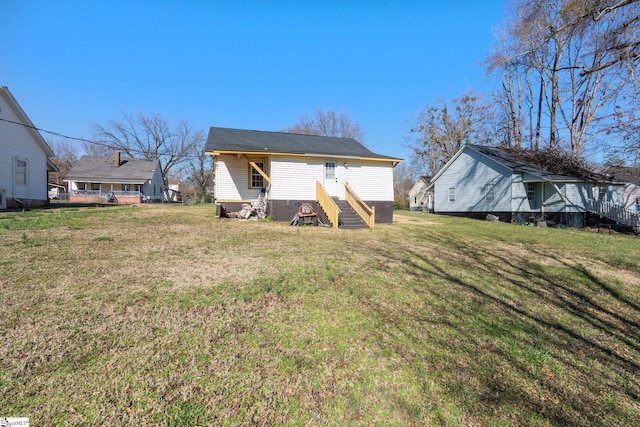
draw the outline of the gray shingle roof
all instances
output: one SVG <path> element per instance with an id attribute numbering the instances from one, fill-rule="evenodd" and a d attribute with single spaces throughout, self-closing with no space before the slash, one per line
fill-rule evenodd
<path id="1" fill-rule="evenodd" d="M 274 132 L 211 127 L 205 147 L 205 152 L 221 151 L 248 152 L 281 153 L 307 155 L 320 155 L 357 158 L 370 158 L 396 160 L 400 159 L 374 153 L 353 138 L 344 138 L 297 134 L 281 132 Z"/>
<path id="2" fill-rule="evenodd" d="M 154 160 L 127 158 L 121 158 L 120 167 L 114 166 L 114 157 L 109 156 L 105 157 L 87 156 L 82 156 L 76 163 L 66 177 L 66 180 L 93 182 L 130 183 L 143 183 L 153 178 L 155 171 L 159 166 L 158 160 Z"/>
<path id="3" fill-rule="evenodd" d="M 604 174 L 620 181 L 631 183 L 636 185 L 640 185 L 640 167 L 614 166 L 610 166 L 605 168 L 603 172 Z"/>

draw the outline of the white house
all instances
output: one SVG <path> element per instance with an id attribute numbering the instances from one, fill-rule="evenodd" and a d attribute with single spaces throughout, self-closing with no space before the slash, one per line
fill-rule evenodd
<path id="1" fill-rule="evenodd" d="M 6 87 L 0 87 L 0 209 L 42 206 L 48 202 L 47 172 L 58 170 L 50 159 L 54 154 L 26 114 Z"/>
<path id="2" fill-rule="evenodd" d="M 165 201 L 170 202 L 178 202 L 182 201 L 182 196 L 180 188 L 181 186 L 181 181 L 178 179 L 167 179 L 167 189 L 165 197 Z"/>
<path id="3" fill-rule="evenodd" d="M 422 176 L 416 182 L 409 191 L 409 205 L 410 211 L 433 212 L 433 193 L 430 181 L 430 177 Z"/>
<path id="4" fill-rule="evenodd" d="M 591 173 L 585 178 L 581 178 L 552 173 L 519 158 L 506 149 L 468 144 L 460 149 L 432 179 L 434 190 L 434 213 L 482 218 L 489 214 L 497 215 L 502 221 L 523 222 L 542 219 L 577 227 L 584 226 L 585 217 L 589 212 L 606 215 L 605 210 L 623 208 L 623 186 L 618 182 L 599 174 Z"/>
<path id="5" fill-rule="evenodd" d="M 70 201 L 88 203 L 115 202 L 125 204 L 138 204 L 146 201 L 159 202 L 163 201 L 164 185 L 159 160 L 138 159 L 121 157 L 120 152 L 116 151 L 113 156 L 82 156 L 69 172 L 65 180 L 68 184 Z"/>
<path id="6" fill-rule="evenodd" d="M 238 210 L 242 204 L 257 199 L 262 193 L 268 200 L 268 213 L 275 221 L 289 221 L 298 211 L 301 203 L 315 203 L 316 210 L 325 212 L 327 220 L 336 227 L 347 213 L 343 207 L 334 212 L 333 206 L 345 201 L 356 211 L 361 207 L 365 212 L 359 215 L 365 223 L 391 223 L 393 219 L 393 169 L 401 159 L 373 153 L 353 138 L 339 138 L 278 132 L 271 132 L 211 127 L 204 151 L 213 157 L 215 176 L 214 196 L 217 204 L 227 211 Z M 376 211 L 374 217 L 370 216 L 372 210 Z"/>

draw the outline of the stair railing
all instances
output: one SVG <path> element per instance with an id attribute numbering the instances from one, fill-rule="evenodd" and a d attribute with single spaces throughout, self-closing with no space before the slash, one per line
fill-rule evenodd
<path id="1" fill-rule="evenodd" d="M 604 217 L 615 221 L 618 223 L 637 228 L 640 228 L 640 215 L 632 210 L 627 209 L 623 206 L 600 200 L 588 199 L 587 204 L 589 210 Z"/>
<path id="2" fill-rule="evenodd" d="M 355 192 L 348 184 L 348 182 L 345 182 L 345 200 L 362 220 L 370 229 L 374 229 L 375 219 L 375 207 L 371 207 L 366 204 Z"/>
<path id="3" fill-rule="evenodd" d="M 324 211 L 328 219 L 331 223 L 333 228 L 338 228 L 339 224 L 339 214 L 342 212 L 335 202 L 329 195 L 322 186 L 319 181 L 316 181 L 316 200 Z"/>

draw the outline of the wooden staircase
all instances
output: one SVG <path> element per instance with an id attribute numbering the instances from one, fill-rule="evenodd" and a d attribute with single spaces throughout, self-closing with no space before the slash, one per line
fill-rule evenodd
<path id="1" fill-rule="evenodd" d="M 345 200 L 340 200 L 336 197 L 331 197 L 322 186 L 319 181 L 316 181 L 316 200 L 325 214 L 332 227 L 337 228 L 353 229 L 366 228 L 373 229 L 375 222 L 375 207 L 368 206 L 351 188 L 345 181 Z"/>
<path id="2" fill-rule="evenodd" d="M 613 204 L 609 202 L 590 199 L 587 202 L 587 209 L 591 212 L 614 221 L 618 224 L 633 228 L 635 230 L 640 230 L 640 215 L 633 211 L 626 209 L 622 206 Z"/>
<path id="3" fill-rule="evenodd" d="M 348 229 L 359 229 L 368 228 L 367 226 L 361 219 L 357 214 L 345 200 L 340 200 L 336 198 L 332 198 L 335 203 L 337 204 L 341 211 L 339 215 L 339 228 Z"/>

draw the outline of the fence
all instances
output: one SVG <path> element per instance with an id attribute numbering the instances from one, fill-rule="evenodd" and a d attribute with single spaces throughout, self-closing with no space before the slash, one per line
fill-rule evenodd
<path id="1" fill-rule="evenodd" d="M 102 192 L 99 190 L 73 190 L 69 195 L 68 200 L 72 202 L 95 203 L 111 203 L 134 204 L 151 201 L 149 197 L 145 196 L 139 191 L 112 191 Z"/>

